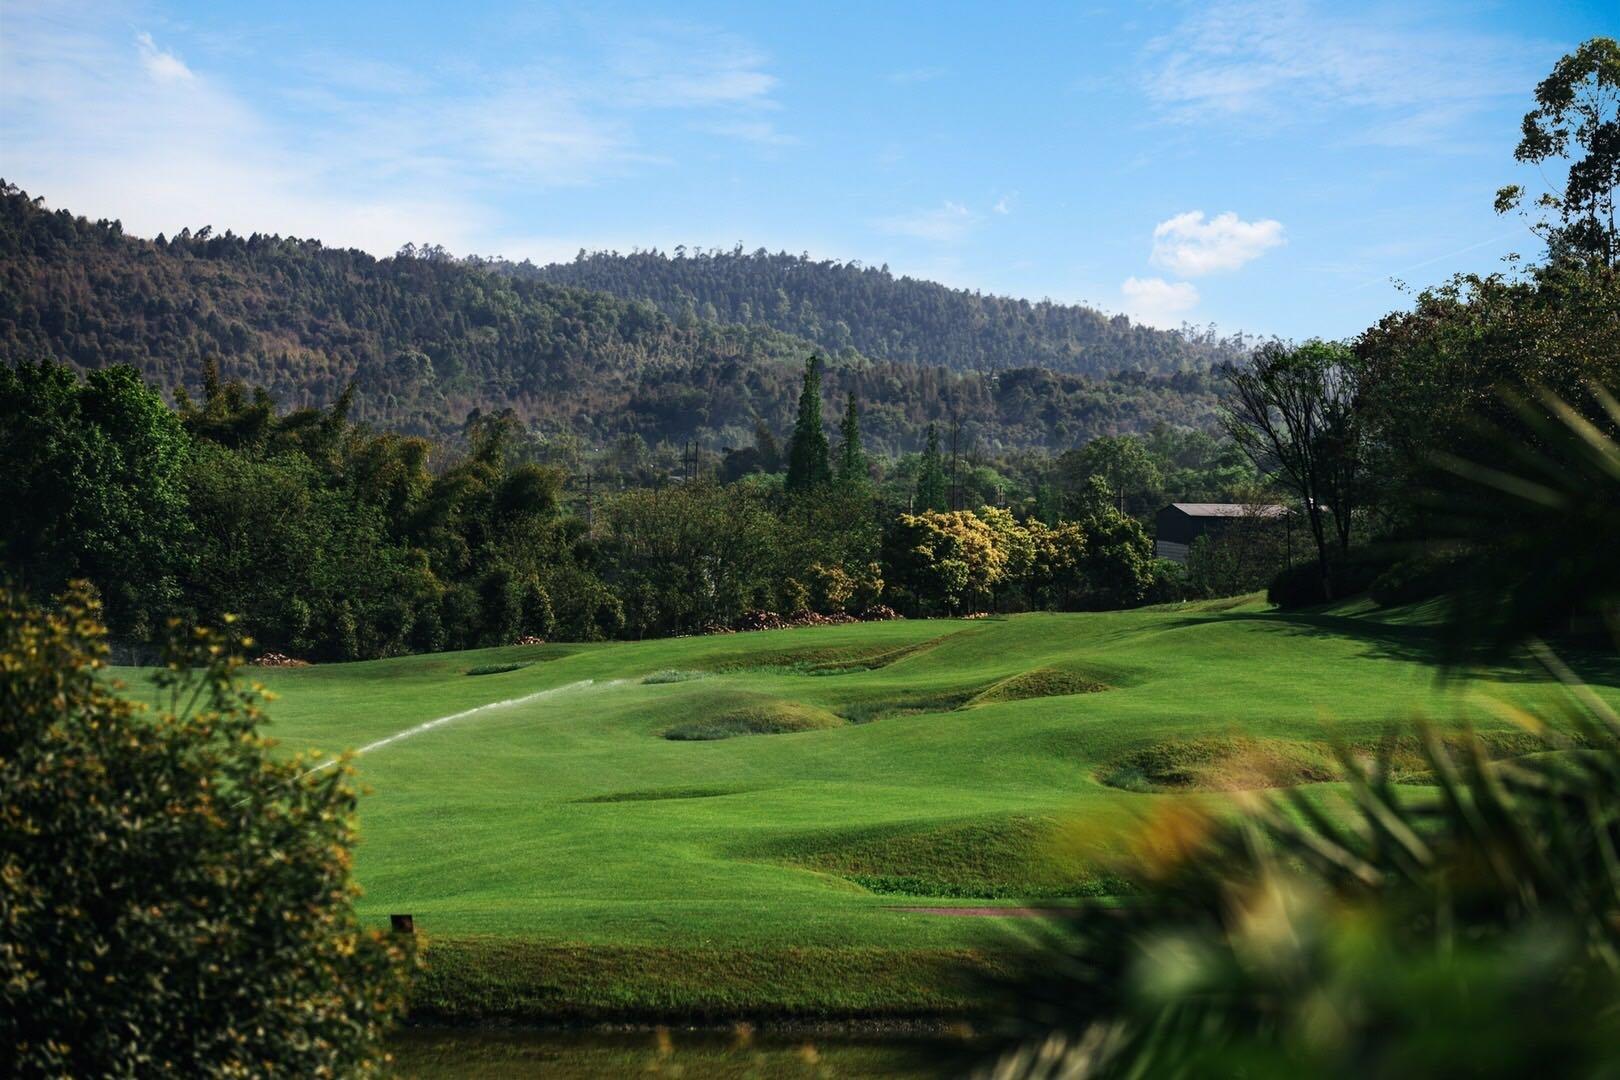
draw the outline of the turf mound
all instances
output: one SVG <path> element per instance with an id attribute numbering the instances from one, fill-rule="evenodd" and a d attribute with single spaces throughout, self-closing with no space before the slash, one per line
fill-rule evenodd
<path id="1" fill-rule="evenodd" d="M 709 741 L 748 735 L 784 734 L 845 726 L 845 721 L 831 712 L 810 705 L 777 699 L 762 697 L 744 704 L 734 704 L 720 712 L 667 729 L 663 733 L 664 738 L 677 741 Z"/>
<path id="2" fill-rule="evenodd" d="M 1330 749 L 1324 745 L 1280 740 L 1265 740 L 1239 736 L 1170 739 L 1136 749 L 1105 765 L 1097 776 L 1102 783 L 1125 790 L 1144 792 L 1183 791 L 1230 791 L 1282 787 L 1338 779 L 1341 773 Z"/>
<path id="3" fill-rule="evenodd" d="M 1125 790 L 1147 792 L 1255 790 L 1343 780 L 1346 771 L 1338 750 L 1329 743 L 1230 736 L 1171 739 L 1138 748 L 1104 765 L 1097 774 L 1102 783 Z M 1416 737 L 1404 736 L 1390 740 L 1353 743 L 1348 750 L 1370 769 L 1381 759 L 1386 760 L 1392 781 L 1407 784 L 1426 784 L 1434 782 Z M 1495 761 L 1545 750 L 1545 744 L 1530 733 L 1492 732 L 1477 736 L 1487 756 Z M 1467 753 L 1460 746 L 1455 752 L 1460 758 Z"/>
<path id="4" fill-rule="evenodd" d="M 467 669 L 464 674 L 470 676 L 479 676 L 505 673 L 521 669 L 530 666 L 529 662 L 490 664 L 477 666 Z"/>
<path id="5" fill-rule="evenodd" d="M 1108 684 L 1088 674 L 1076 671 L 1053 668 L 1039 668 L 1030 670 L 997 682 L 973 697 L 967 704 L 974 705 L 1101 692 L 1111 688 Z"/>
<path id="6" fill-rule="evenodd" d="M 836 875 L 876 894 L 971 899 L 1010 899 L 1045 896 L 1076 897 L 1118 893 L 1124 884 L 1060 856 L 1053 842 L 1054 820 L 1024 815 L 1007 815 L 924 826 L 904 825 L 805 834 L 776 844 L 759 854 L 777 861 Z"/>
<path id="7" fill-rule="evenodd" d="M 633 802 L 713 798 L 748 792 L 759 789 L 746 787 L 693 787 L 683 788 L 648 789 L 618 792 L 573 800 L 578 804 L 603 804 Z"/>
<path id="8" fill-rule="evenodd" d="M 950 712 L 962 707 L 979 694 L 979 687 L 970 689 L 928 693 L 919 692 L 884 696 L 853 701 L 840 706 L 840 715 L 852 723 L 860 724 L 899 717 Z"/>
<path id="9" fill-rule="evenodd" d="M 860 646 L 837 646 L 820 648 L 776 651 L 756 651 L 722 654 L 711 657 L 704 666 L 709 670 L 723 672 L 754 671 L 785 671 L 813 675 L 828 675 L 880 669 L 937 647 L 955 634 L 948 634 L 940 637 L 896 647 L 888 644 Z"/>
<path id="10" fill-rule="evenodd" d="M 646 685 L 653 685 L 670 684 L 690 681 L 707 677 L 708 672 L 668 669 L 646 675 L 640 681 Z"/>

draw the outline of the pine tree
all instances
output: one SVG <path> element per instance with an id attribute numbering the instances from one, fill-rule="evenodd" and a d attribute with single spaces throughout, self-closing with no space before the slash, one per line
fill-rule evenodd
<path id="1" fill-rule="evenodd" d="M 788 470 L 784 487 L 791 492 L 807 492 L 827 484 L 831 478 L 828 440 L 823 427 L 821 411 L 821 360 L 813 355 L 806 363 L 803 389 L 799 400 L 797 416 L 788 452 Z"/>
<path id="2" fill-rule="evenodd" d="M 845 414 L 840 428 L 841 438 L 837 469 L 837 482 L 843 488 L 851 491 L 862 490 L 869 483 L 869 468 L 867 459 L 862 447 L 858 409 L 854 392 L 849 392 Z"/>
<path id="3" fill-rule="evenodd" d="M 930 423 L 927 429 L 926 440 L 917 482 L 915 509 L 918 513 L 929 510 L 945 511 L 947 501 L 946 480 L 936 425 Z"/>

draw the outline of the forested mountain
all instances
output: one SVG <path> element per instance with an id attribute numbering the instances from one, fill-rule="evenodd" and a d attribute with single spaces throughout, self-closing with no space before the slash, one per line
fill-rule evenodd
<path id="1" fill-rule="evenodd" d="M 954 371 L 993 371 L 1031 367 L 1096 376 L 1124 370 L 1158 373 L 1206 369 L 1242 351 L 1242 341 L 1158 330 L 1086 307 L 992 296 L 891 274 L 887 268 L 768 252 L 744 253 L 740 246 L 730 251 L 676 248 L 673 258 L 658 251 L 580 253 L 573 262 L 542 267 L 498 262 L 490 264 L 515 275 L 610 292 L 624 298 L 651 300 L 680 323 L 702 320 L 765 326 L 802 337 L 830 351 L 852 348 L 874 358 L 942 366 Z"/>
<path id="2" fill-rule="evenodd" d="M 986 373 L 869 356 L 849 344 L 830 349 L 768 326 L 668 315 L 654 304 L 496 270 L 479 260 L 458 261 L 432 248 L 383 259 L 293 238 L 184 230 L 172 238 L 136 239 L 112 221 L 89 222 L 7 185 L 0 187 L 0 347 L 11 360 L 51 356 L 87 369 L 127 362 L 162 390 L 200 386 L 204 361 L 215 358 L 222 376 L 265 387 L 290 408 L 330 403 L 352 380 L 356 389 L 353 416 L 387 428 L 427 434 L 458 430 L 469 411 L 509 408 L 530 424 L 600 443 L 635 432 L 651 443 L 698 438 L 714 448 L 751 442 L 757 419 L 781 432 L 788 425 L 804 357 L 818 349 L 828 358 L 828 394 L 857 393 L 870 446 L 880 454 L 915 447 L 929 421 L 958 419 L 965 437 L 981 446 L 1072 446 L 1094 435 L 1145 429 L 1160 420 L 1205 427 L 1213 418 L 1214 394 L 1207 368 L 1154 376 L 1138 370 L 1096 379 L 1026 367 Z"/>

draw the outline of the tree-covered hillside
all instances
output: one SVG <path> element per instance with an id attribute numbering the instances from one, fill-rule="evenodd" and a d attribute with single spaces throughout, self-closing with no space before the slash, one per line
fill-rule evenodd
<path id="1" fill-rule="evenodd" d="M 1033 367 L 1096 376 L 1127 370 L 1155 373 L 1206 369 L 1241 352 L 1242 340 L 1158 330 L 1087 307 L 992 296 L 891 274 L 886 266 L 874 267 L 764 251 L 746 253 L 739 247 L 728 252 L 677 248 L 673 257 L 656 251 L 580 253 L 573 262 L 546 266 L 492 264 L 517 276 L 606 291 L 625 298 L 650 300 L 681 324 L 704 320 L 766 326 L 810 340 L 829 351 L 852 348 L 874 358 L 947 367 L 954 371 L 991 371 Z"/>
<path id="2" fill-rule="evenodd" d="M 159 388 L 200 387 L 205 359 L 216 359 L 221 375 L 264 387 L 291 407 L 328 405 L 353 381 L 354 417 L 397 430 L 429 434 L 458 430 L 470 411 L 511 408 L 521 420 L 600 444 L 632 432 L 652 443 L 696 438 L 714 448 L 751 442 L 757 420 L 783 432 L 790 421 L 804 359 L 819 346 L 766 325 L 670 317 L 653 304 L 505 273 L 428 248 L 383 259 L 302 239 L 200 230 L 147 240 L 126 235 L 118 222 L 89 222 L 7 185 L 0 189 L 0 348 L 9 359 L 55 357 L 87 370 L 128 362 Z M 1214 397 L 1207 369 L 1155 376 L 1133 371 L 1097 380 L 1026 367 L 987 374 L 867 357 L 849 346 L 827 350 L 827 391 L 839 397 L 852 390 L 865 404 L 870 446 L 882 454 L 917 446 L 928 422 L 959 420 L 964 437 L 982 446 L 1073 446 L 1094 435 L 1146 429 L 1159 420 L 1203 428 L 1213 421 Z"/>

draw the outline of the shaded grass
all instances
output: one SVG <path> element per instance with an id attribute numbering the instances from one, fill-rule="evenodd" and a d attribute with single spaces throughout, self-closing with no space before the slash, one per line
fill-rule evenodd
<path id="1" fill-rule="evenodd" d="M 904 949 L 816 947 L 752 948 L 571 945 L 483 937 L 431 939 L 424 944 L 425 969 L 417 978 L 411 1015 L 416 1022 L 449 1023 L 544 1017 L 574 1023 L 776 1021 L 788 1020 L 931 1019 L 971 1014 L 981 1003 L 974 993 L 973 976 L 998 972 L 1004 964 L 995 955 L 975 949 Z"/>
<path id="2" fill-rule="evenodd" d="M 394 1060 L 391 1075 L 408 1080 L 452 1080 L 543 1076 L 550 1080 L 599 1080 L 604 1077 L 687 1077 L 693 1080 L 758 1080 L 765 1078 L 883 1077 L 887 1080 L 922 1080 L 939 1076 L 941 1061 L 957 1059 L 974 1048 L 959 1038 L 913 1035 L 830 1035 L 813 1029 L 796 1033 L 752 1032 L 746 1025 L 732 1031 L 605 1031 L 415 1028 L 398 1032 L 387 1043 Z"/>

